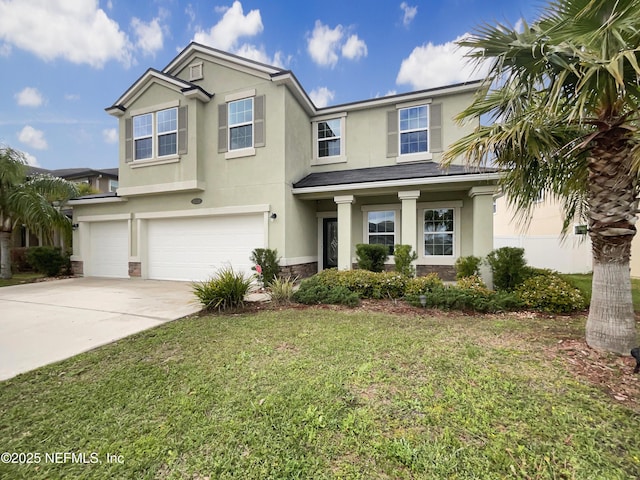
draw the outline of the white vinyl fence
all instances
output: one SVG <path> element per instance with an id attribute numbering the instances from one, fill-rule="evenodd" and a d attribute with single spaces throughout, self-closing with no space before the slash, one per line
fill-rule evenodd
<path id="1" fill-rule="evenodd" d="M 559 236 L 494 236 L 494 249 L 506 246 L 524 248 L 527 264 L 535 267 L 552 269 L 562 273 L 589 273 L 592 269 L 591 243 L 587 235 L 569 235 L 563 242 Z"/>

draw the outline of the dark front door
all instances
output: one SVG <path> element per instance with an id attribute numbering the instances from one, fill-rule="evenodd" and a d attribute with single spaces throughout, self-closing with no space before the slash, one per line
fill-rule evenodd
<path id="1" fill-rule="evenodd" d="M 338 225 L 337 218 L 323 218 L 323 269 L 336 268 L 338 264 Z"/>

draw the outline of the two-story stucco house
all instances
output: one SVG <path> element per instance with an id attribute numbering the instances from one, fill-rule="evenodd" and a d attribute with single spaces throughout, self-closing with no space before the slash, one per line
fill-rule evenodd
<path id="1" fill-rule="evenodd" d="M 305 276 L 327 267 L 353 268 L 356 243 L 410 244 L 418 254 L 417 267 L 419 274 L 435 271 L 450 279 L 457 256 L 487 254 L 493 247 L 492 199 L 498 174 L 492 170 L 470 170 L 458 164 L 444 171 L 438 165 L 445 147 L 476 125 L 457 126 L 452 118 L 472 101 L 478 81 L 324 108 L 316 108 L 292 72 L 191 43 L 161 71 L 149 69 L 106 111 L 119 118 L 120 149 L 118 194 L 97 195 L 73 201 L 75 223 L 73 264 L 76 272 L 87 276 L 140 277 L 155 279 L 200 280 L 208 277 L 225 264 L 249 272 L 251 251 L 258 247 L 277 249 L 284 271 Z"/>

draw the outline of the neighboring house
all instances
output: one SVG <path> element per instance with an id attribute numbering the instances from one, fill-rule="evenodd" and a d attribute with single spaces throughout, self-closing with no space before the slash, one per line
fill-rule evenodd
<path id="1" fill-rule="evenodd" d="M 138 277 L 157 279 L 198 280 L 207 278 L 225 264 L 250 274 L 250 253 L 257 247 L 277 249 L 283 271 L 303 277 L 328 267 L 353 268 L 356 243 L 409 244 L 418 252 L 417 268 L 420 275 L 434 270 L 450 280 L 454 275 L 453 263 L 460 255 L 486 255 L 493 247 L 492 201 L 498 176 L 494 169 L 468 169 L 455 164 L 446 172 L 438 167 L 445 147 L 470 131 L 477 125 L 458 126 L 452 118 L 471 103 L 479 81 L 317 109 L 292 73 L 191 42 L 163 71 L 149 69 L 106 110 L 119 119 L 120 185 L 116 194 L 94 195 L 72 201 L 75 225 L 73 265 L 76 273 L 87 276 Z"/>
<path id="2" fill-rule="evenodd" d="M 87 183 L 95 190 L 102 193 L 109 192 L 115 192 L 118 187 L 118 168 L 104 169 L 76 168 L 50 170 L 38 167 L 31 167 L 30 165 L 28 172 L 29 177 L 40 174 L 49 175 L 62 178 L 75 183 Z M 46 238 L 39 232 L 34 232 L 24 226 L 14 229 L 12 247 L 24 247 L 39 246 L 46 243 Z M 62 241 L 55 233 L 53 241 L 55 245 L 61 245 Z"/>
<path id="3" fill-rule="evenodd" d="M 560 205 L 549 199 L 541 198 L 536 204 L 528 224 L 522 225 L 518 223 L 518 217 L 514 217 L 514 211 L 508 207 L 506 196 L 500 196 L 495 199 L 494 216 L 494 244 L 495 248 L 506 246 L 525 248 L 525 257 L 529 265 L 540 268 L 548 268 L 564 273 L 586 273 L 592 271 L 591 243 L 584 223 L 575 221 L 567 235 L 563 238 L 561 234 L 563 222 Z"/>

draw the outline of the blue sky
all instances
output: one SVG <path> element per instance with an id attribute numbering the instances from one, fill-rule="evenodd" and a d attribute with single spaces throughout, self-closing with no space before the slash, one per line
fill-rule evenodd
<path id="1" fill-rule="evenodd" d="M 192 40 L 291 70 L 318 106 L 332 105 L 470 80 L 472 74 L 452 42 L 483 23 L 517 23 L 521 17 L 530 22 L 536 18 L 541 4 L 528 0 L 444 0 L 415 1 L 317 0 L 248 1 L 194 0 L 190 2 L 175 0 L 0 0 L 0 143 L 23 151 L 29 163 L 49 169 L 80 167 L 103 168 L 118 167 L 117 120 L 104 112 L 148 67 L 162 69 Z"/>

